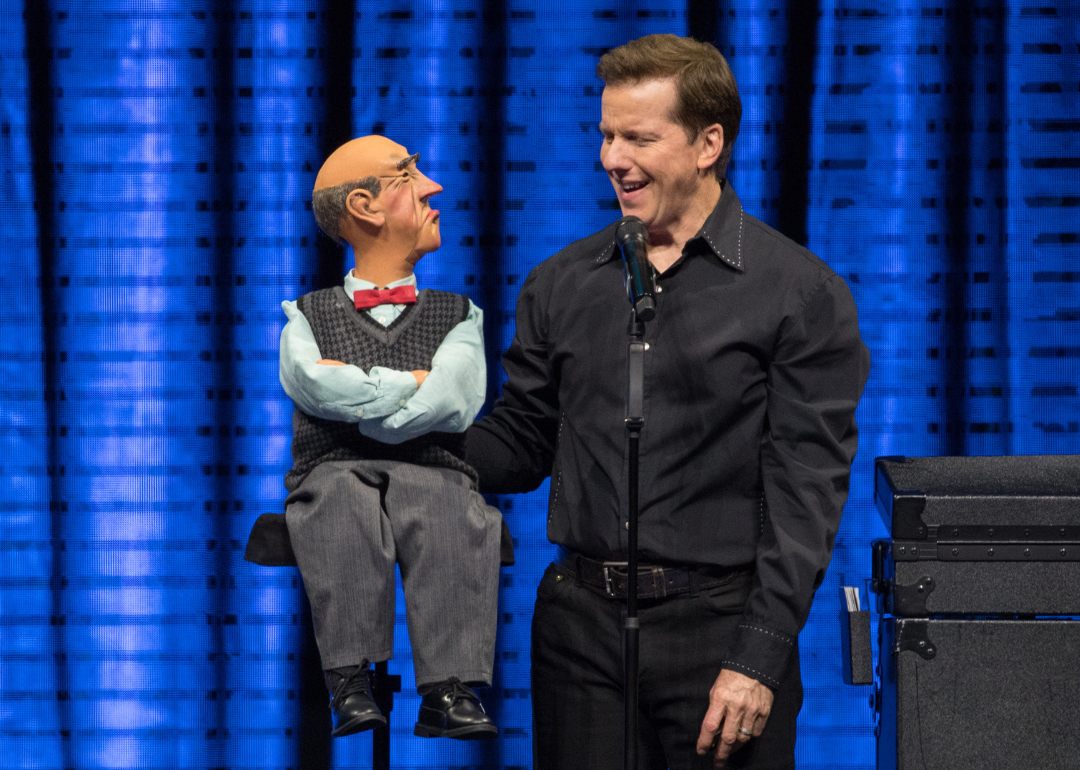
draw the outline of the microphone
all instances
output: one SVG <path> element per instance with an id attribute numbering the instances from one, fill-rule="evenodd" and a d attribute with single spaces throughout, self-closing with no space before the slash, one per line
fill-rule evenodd
<path id="1" fill-rule="evenodd" d="M 638 320 L 649 321 L 655 317 L 655 302 L 653 273 L 647 256 L 648 231 L 642 220 L 635 216 L 626 216 L 619 221 L 616 236 L 625 265 L 626 280 L 629 299 Z"/>

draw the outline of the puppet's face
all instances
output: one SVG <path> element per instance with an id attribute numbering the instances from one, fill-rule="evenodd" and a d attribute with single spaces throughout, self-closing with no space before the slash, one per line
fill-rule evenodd
<path id="1" fill-rule="evenodd" d="M 430 206 L 430 198 L 444 190 L 439 184 L 422 173 L 417 167 L 420 154 L 409 155 L 403 146 L 392 152 L 384 160 L 387 173 L 379 174 L 382 187 L 380 195 L 373 202 L 373 207 L 381 206 L 385 212 L 389 238 L 394 242 L 408 245 L 417 258 L 439 248 L 441 241 L 439 226 L 439 211 Z"/>
<path id="2" fill-rule="evenodd" d="M 439 227 L 439 211 L 430 207 L 430 198 L 442 191 L 441 185 L 424 175 L 417 167 L 419 154 L 410 154 L 405 147 L 383 136 L 373 135 L 352 140 L 335 151 L 321 168 L 315 183 L 316 190 L 334 186 L 350 181 L 375 177 L 379 182 L 380 192 L 376 196 L 364 188 L 351 191 L 346 202 L 346 216 L 349 221 L 348 228 L 355 227 L 391 251 L 402 254 L 415 263 L 422 255 L 438 249 L 441 243 Z"/>

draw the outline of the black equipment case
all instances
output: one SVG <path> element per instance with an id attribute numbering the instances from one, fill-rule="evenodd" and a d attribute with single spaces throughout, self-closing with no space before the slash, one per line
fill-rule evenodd
<path id="1" fill-rule="evenodd" d="M 1080 768 L 1080 457 L 1062 456 L 878 458 L 875 468 L 875 499 L 892 540 L 874 542 L 873 589 L 879 596 L 880 690 L 874 695 L 878 717 L 878 770 L 961 770 L 991 767 Z"/>
<path id="2" fill-rule="evenodd" d="M 938 614 L 1045 615 L 1080 614 L 1080 456 L 1013 456 L 1009 457 L 883 457 L 876 460 L 874 492 L 877 506 L 893 540 L 874 543 L 874 589 L 884 596 L 884 611 L 898 616 L 921 617 Z"/>
<path id="3" fill-rule="evenodd" d="M 884 618 L 881 627 L 881 678 L 878 770 L 955 770 L 1080 768 L 1080 620 L 982 620 Z"/>

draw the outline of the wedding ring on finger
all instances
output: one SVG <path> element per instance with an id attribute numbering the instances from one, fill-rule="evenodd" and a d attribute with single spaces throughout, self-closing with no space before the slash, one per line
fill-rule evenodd
<path id="1" fill-rule="evenodd" d="M 737 732 L 744 736 L 751 737 L 753 736 L 753 732 L 743 727 L 739 727 Z"/>

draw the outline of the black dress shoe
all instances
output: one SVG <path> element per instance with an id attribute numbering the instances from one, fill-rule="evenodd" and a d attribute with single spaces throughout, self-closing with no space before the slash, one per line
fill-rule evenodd
<path id="1" fill-rule="evenodd" d="M 368 665 L 363 665 L 329 670 L 325 672 L 326 683 L 332 697 L 330 704 L 333 726 L 332 737 L 341 737 L 388 724 L 372 697 Z"/>
<path id="2" fill-rule="evenodd" d="M 434 685 L 423 697 L 417 722 L 414 728 L 414 735 L 421 737 L 446 737 L 464 740 L 494 738 L 498 733 L 498 729 L 487 714 L 474 691 L 455 678 Z"/>

